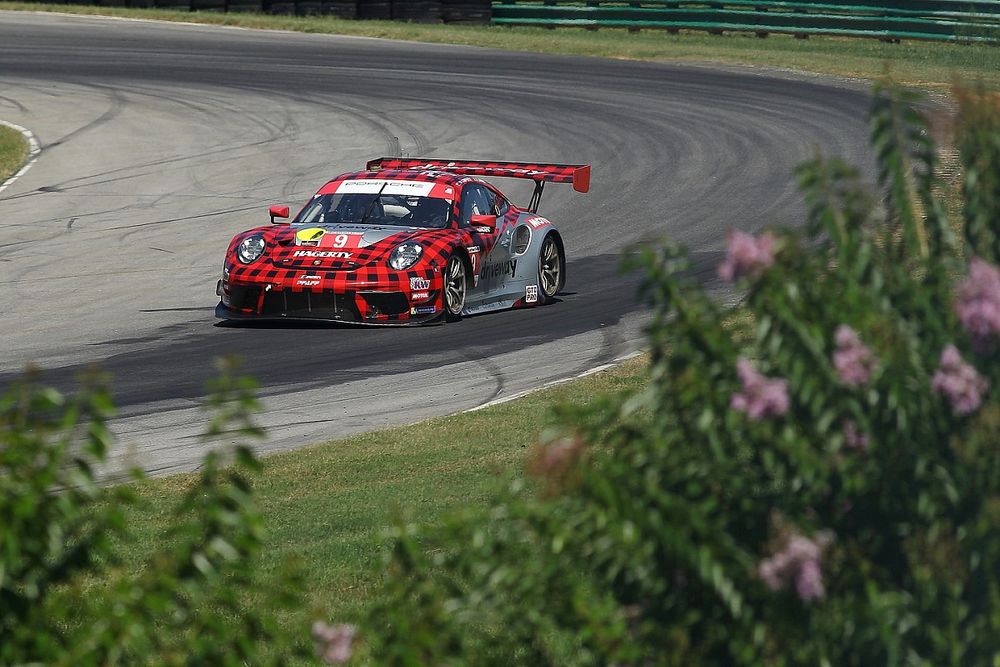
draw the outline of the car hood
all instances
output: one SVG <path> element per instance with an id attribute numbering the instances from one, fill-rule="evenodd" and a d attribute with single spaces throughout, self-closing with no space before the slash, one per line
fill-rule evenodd
<path id="1" fill-rule="evenodd" d="M 272 260 L 275 265 L 284 268 L 298 268 L 340 270 L 352 270 L 382 260 L 399 244 L 416 236 L 420 230 L 416 228 L 364 225 L 336 224 L 324 224 L 308 226 L 292 226 L 276 231 L 273 241 Z"/>

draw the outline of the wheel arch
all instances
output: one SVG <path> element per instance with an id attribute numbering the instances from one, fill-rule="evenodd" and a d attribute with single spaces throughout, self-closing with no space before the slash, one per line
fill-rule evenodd
<path id="1" fill-rule="evenodd" d="M 449 255 L 457 255 L 461 258 L 466 270 L 466 274 L 467 288 L 472 286 L 475 282 L 473 274 L 473 266 L 468 252 L 464 245 L 457 243 L 452 246 Z M 447 256 L 444 261 L 447 262 Z"/>
<path id="2" fill-rule="evenodd" d="M 557 293 L 565 287 L 567 274 L 567 261 L 564 243 L 560 233 L 557 229 L 549 229 L 542 238 L 539 248 L 539 254 L 547 238 L 552 237 L 558 247 L 562 263 L 560 274 L 560 283 L 557 289 Z"/>

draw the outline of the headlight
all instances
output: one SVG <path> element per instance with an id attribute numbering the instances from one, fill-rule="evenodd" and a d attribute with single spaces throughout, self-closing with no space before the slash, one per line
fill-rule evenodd
<path id="1" fill-rule="evenodd" d="M 516 228 L 513 237 L 513 254 L 517 255 L 522 254 L 526 251 L 530 242 L 531 232 L 527 226 L 520 226 Z"/>
<path id="2" fill-rule="evenodd" d="M 396 247 L 392 252 L 389 259 L 389 263 L 390 267 L 396 270 L 404 270 L 412 266 L 418 261 L 422 254 L 423 248 L 417 243 L 411 242 L 407 242 Z"/>
<path id="3" fill-rule="evenodd" d="M 246 238 L 238 245 L 236 253 L 238 258 L 242 263 L 247 264 L 254 262 L 262 255 L 265 249 L 266 245 L 262 235 L 258 234 L 254 234 Z"/>

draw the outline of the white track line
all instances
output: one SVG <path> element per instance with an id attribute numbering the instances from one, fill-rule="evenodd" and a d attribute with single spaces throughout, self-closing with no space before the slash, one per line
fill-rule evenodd
<path id="1" fill-rule="evenodd" d="M 33 133 L 26 128 L 0 119 L 0 125 L 6 126 L 19 132 L 24 136 L 29 145 L 29 150 L 28 159 L 22 167 L 16 173 L 0 184 L 0 194 L 19 178 L 25 174 L 40 156 L 41 148 L 39 143 Z"/>
<path id="2" fill-rule="evenodd" d="M 516 393 L 511 395 L 495 399 L 480 405 L 463 411 L 463 413 L 470 413 L 515 400 L 534 393 L 592 375 L 615 367 L 623 363 L 628 360 L 643 354 L 642 350 L 638 350 L 619 357 L 609 362 L 587 370 L 574 376 L 552 381 L 535 388 Z"/>

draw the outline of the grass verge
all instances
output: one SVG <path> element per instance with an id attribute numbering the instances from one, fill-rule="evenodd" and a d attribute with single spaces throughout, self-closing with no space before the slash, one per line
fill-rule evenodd
<path id="1" fill-rule="evenodd" d="M 957 79 L 973 82 L 982 81 L 987 87 L 1000 87 L 1000 47 L 980 44 L 954 44 L 908 41 L 896 45 L 875 40 L 818 36 L 803 41 L 788 35 L 773 35 L 763 39 L 739 32 L 718 36 L 696 33 L 671 34 L 649 30 L 633 33 L 617 29 L 588 30 L 567 28 L 554 30 L 526 27 L 433 25 L 378 21 L 353 21 L 324 17 L 302 17 L 194 12 L 14 2 L 0 2 L 0 9 L 63 12 L 86 15 L 102 15 L 306 32 L 363 36 L 437 43 L 472 45 L 533 52 L 656 61 L 707 62 L 791 69 L 840 76 L 874 79 L 890 72 L 901 83 L 930 88 L 947 88 Z"/>
<path id="2" fill-rule="evenodd" d="M 314 612 L 335 619 L 351 619 L 373 600 L 381 574 L 384 532 L 398 518 L 432 525 L 447 511 L 486 505 L 505 482 L 520 469 L 526 455 L 537 442 L 540 429 L 554 422 L 553 407 L 561 403 L 587 404 L 603 394 L 644 386 L 647 357 L 637 357 L 614 369 L 482 410 L 434 419 L 411 426 L 358 435 L 303 450 L 265 458 L 263 473 L 254 480 L 254 494 L 265 515 L 268 531 L 267 548 L 261 564 L 263 575 L 284 567 L 290 557 L 303 564 L 309 585 L 307 606 L 282 622 L 302 628 Z M 169 509 L 198 478 L 191 474 L 145 481 L 137 486 L 143 506 L 131 512 L 130 523 L 138 539 L 120 546 L 124 560 L 136 568 L 156 548 L 164 546 L 164 533 L 171 518 Z"/>
<path id="3" fill-rule="evenodd" d="M 0 125 L 0 183 L 2 183 L 19 169 L 26 159 L 29 151 L 28 143 L 20 132 L 4 125 Z"/>

